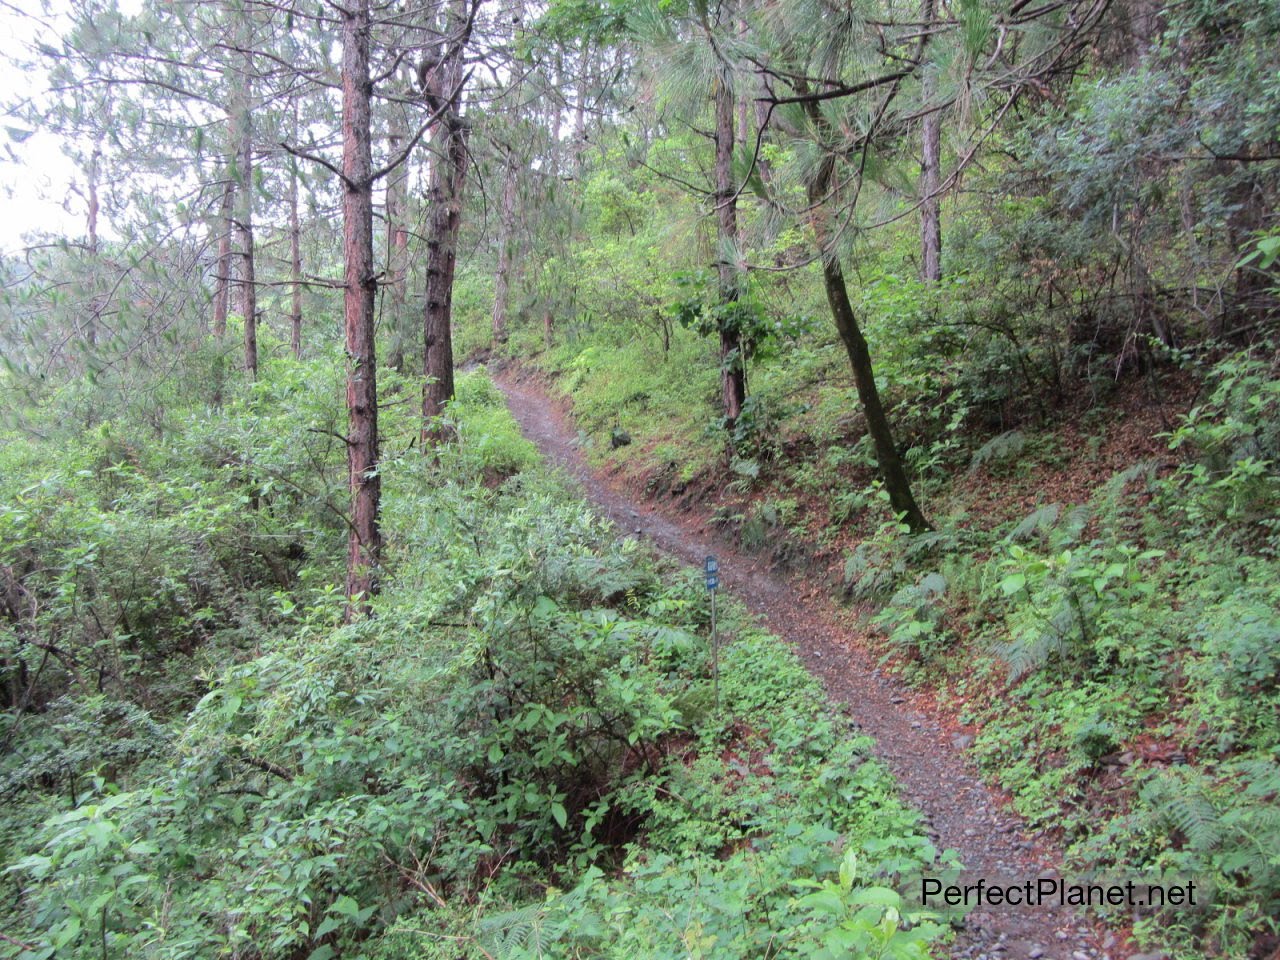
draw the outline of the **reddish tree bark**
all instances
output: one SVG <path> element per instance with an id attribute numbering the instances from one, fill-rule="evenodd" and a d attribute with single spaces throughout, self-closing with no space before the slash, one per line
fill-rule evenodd
<path id="1" fill-rule="evenodd" d="M 344 291 L 344 316 L 347 360 L 348 464 L 352 505 L 346 577 L 347 619 L 369 613 L 371 598 L 377 593 L 382 541 L 379 522 L 380 501 L 375 338 L 375 299 L 376 283 L 374 265 L 371 133 L 371 87 L 369 71 L 370 17 L 368 0 L 355 0 L 342 15 L 342 131 Z"/>
<path id="2" fill-rule="evenodd" d="M 407 223 L 408 209 L 408 168 L 402 165 L 390 174 L 386 190 L 387 268 L 391 299 L 391 343 L 387 365 L 397 372 L 403 371 L 405 342 L 405 303 L 408 233 Z M 398 112 L 393 119 L 393 129 L 389 136 L 390 153 L 396 156 L 406 138 Z"/>
<path id="3" fill-rule="evenodd" d="M 467 159 L 467 139 L 465 126 L 459 124 L 456 128 L 446 119 L 446 132 L 442 138 L 443 156 L 437 156 L 432 163 L 430 195 L 431 210 L 427 243 L 427 271 L 424 334 L 424 373 L 427 379 L 424 389 L 424 447 L 449 438 L 449 430 L 441 428 L 440 419 L 455 391 L 451 325 L 452 292 L 456 268 L 456 247 L 461 218 L 461 206 Z"/>

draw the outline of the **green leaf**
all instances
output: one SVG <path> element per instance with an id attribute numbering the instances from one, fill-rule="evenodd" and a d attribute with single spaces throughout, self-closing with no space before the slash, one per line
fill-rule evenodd
<path id="1" fill-rule="evenodd" d="M 563 805 L 557 801 L 551 802 L 551 812 L 553 817 L 561 828 L 565 827 L 567 823 L 567 812 Z"/>
<path id="2" fill-rule="evenodd" d="M 857 873 L 857 851 L 851 848 L 846 851 L 839 868 L 839 879 L 841 888 L 847 892 L 851 890 Z"/>
<path id="3" fill-rule="evenodd" d="M 1020 573 L 1015 573 L 1006 577 L 1001 581 L 999 586 L 1003 593 L 1007 596 L 1011 595 L 1025 588 L 1026 578 L 1024 574 Z"/>
<path id="4" fill-rule="evenodd" d="M 321 922 L 317 928 L 314 937 L 318 939 L 339 928 L 343 922 L 339 919 L 334 917 L 326 917 Z"/>
<path id="5" fill-rule="evenodd" d="M 836 890 L 829 888 L 801 897 L 798 903 L 802 906 L 808 907 L 816 911 L 838 916 L 845 912 L 845 906 L 842 898 Z"/>
<path id="6" fill-rule="evenodd" d="M 79 934 L 81 930 L 81 922 L 78 917 L 72 916 L 62 925 L 53 938 L 53 943 L 56 948 L 62 948 L 74 940 Z"/>
<path id="7" fill-rule="evenodd" d="M 336 900 L 329 908 L 329 913 L 334 913 L 346 916 L 354 919 L 358 916 L 360 909 L 358 904 L 351 896 L 343 895 Z"/>
<path id="8" fill-rule="evenodd" d="M 900 894 L 889 888 L 876 886 L 863 888 L 853 892 L 851 899 L 854 904 L 880 906 L 895 909 L 899 909 L 902 903 Z"/>

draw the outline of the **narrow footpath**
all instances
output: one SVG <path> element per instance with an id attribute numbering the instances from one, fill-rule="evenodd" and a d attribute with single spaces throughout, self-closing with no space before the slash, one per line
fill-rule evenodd
<path id="1" fill-rule="evenodd" d="M 588 498 L 625 533 L 643 538 L 658 549 L 699 567 L 707 553 L 719 555 L 722 585 L 763 619 L 769 630 L 789 640 L 810 671 L 822 681 L 831 700 L 839 704 L 862 730 L 877 740 L 876 754 L 894 771 L 906 800 L 922 812 L 939 849 L 955 849 L 966 868 L 964 882 L 1022 883 L 1041 877 L 1057 877 L 1058 852 L 1034 834 L 993 788 L 984 784 L 964 757 L 961 748 L 911 689 L 876 669 L 825 592 L 770 570 L 766 559 L 745 554 L 716 536 L 707 515 L 634 499 L 588 467 L 566 406 L 550 397 L 538 380 L 510 368 L 490 371 L 524 433 L 552 461 L 580 482 Z M 972 910 L 952 949 L 952 957 L 999 960 L 1121 960 L 1130 955 L 1113 934 L 1098 933 L 1070 909 L 1045 906 Z"/>

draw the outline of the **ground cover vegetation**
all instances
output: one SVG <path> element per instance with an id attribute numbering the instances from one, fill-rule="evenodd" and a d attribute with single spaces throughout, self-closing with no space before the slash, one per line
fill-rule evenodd
<path id="1" fill-rule="evenodd" d="M 702 585 L 623 541 L 542 467 L 483 373 L 464 374 L 449 413 L 459 441 L 430 464 L 410 451 L 383 459 L 388 572 L 372 618 L 342 624 L 342 446 L 316 427 L 340 419 L 341 358 L 332 352 L 300 363 L 287 357 L 263 363 L 263 380 L 225 397 L 221 411 L 178 406 L 162 437 L 122 413 L 86 429 L 60 419 L 56 400 L 5 443 L 6 701 L 3 828 L 6 956 L 196 957 L 221 953 L 275 957 L 686 956 L 689 949 L 776 956 L 845 955 L 852 949 L 920 957 L 944 929 L 903 904 L 896 890 L 911 874 L 943 865 L 861 736 L 829 708 L 787 648 L 733 608 L 725 621 L 720 708 L 713 703 Z M 404 446 L 417 434 L 416 417 L 392 413 L 384 426 L 389 447 Z"/>
<path id="2" fill-rule="evenodd" d="M 744 331 L 745 404 L 730 423 L 721 401 L 716 330 L 715 246 L 704 212 L 718 200 L 710 178 L 709 101 L 701 130 L 675 129 L 637 149 L 633 134 L 600 145 L 615 161 L 585 186 L 583 196 L 609 195 L 628 212 L 588 202 L 565 258 L 578 306 L 550 344 L 533 325 L 507 351 L 526 358 L 569 398 L 593 457 L 637 490 L 707 512 L 745 545 L 831 584 L 864 612 L 878 655 L 914 682 L 940 690 L 959 720 L 973 725 L 975 758 L 1028 819 L 1057 830 L 1080 877 L 1193 877 L 1207 896 L 1200 908 L 1138 917 L 1138 939 L 1185 956 L 1265 956 L 1277 943 L 1277 705 L 1277 409 L 1274 122 L 1256 113 L 1275 93 L 1260 64 L 1274 64 L 1275 11 L 1269 6 L 1113 5 L 1093 49 L 1068 77 L 1017 102 L 942 203 L 942 271 L 925 275 L 910 123 L 889 130 L 861 159 L 859 206 L 844 209 L 852 293 L 909 477 L 933 530 L 915 533 L 893 505 L 814 265 L 781 270 L 804 259 L 804 230 L 773 223 L 788 175 L 804 183 L 805 143 L 779 134 L 756 157 L 764 204 L 743 204 L 738 253 L 750 267 L 733 315 Z M 971 134 L 1009 102 L 992 95 L 944 114 L 943 172 L 965 163 Z M 700 151 L 705 187 L 682 184 Z M 872 121 L 850 109 L 846 123 L 863 132 Z M 955 64 L 936 63 L 940 84 Z"/>
<path id="3" fill-rule="evenodd" d="M 278 1 L 75 3 L 6 13 L 30 43 L 5 50 L 18 82 L 4 97 L 7 156 L 37 169 L 42 139 L 77 168 L 61 202 L 85 217 L 83 232 L 55 236 L 38 224 L 3 258 L 0 555 L 2 953 L 18 957 L 87 956 L 924 956 L 944 931 L 895 892 L 919 871 L 952 867 L 893 796 L 892 781 L 785 648 L 730 606 L 719 709 L 708 676 L 705 608 L 696 582 L 620 541 L 537 463 L 477 362 L 519 362 L 569 399 L 591 458 L 650 496 L 675 499 L 796 571 L 826 580 L 863 614 L 877 656 L 974 727 L 973 755 L 1030 821 L 1056 829 L 1078 876 L 1195 878 L 1202 906 L 1137 917 L 1137 937 L 1181 956 L 1269 956 L 1280 943 L 1278 488 L 1277 232 L 1280 5 L 1269 2 L 659 0 L 297 4 Z"/>

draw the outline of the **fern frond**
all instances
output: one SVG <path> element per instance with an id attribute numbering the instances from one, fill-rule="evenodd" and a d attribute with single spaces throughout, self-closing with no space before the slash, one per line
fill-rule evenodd
<path id="1" fill-rule="evenodd" d="M 1222 816 L 1206 793 L 1199 776 L 1178 776 L 1168 773 L 1151 781 L 1141 794 L 1143 801 L 1148 805 L 1156 819 L 1182 835 L 1188 848 L 1197 853 L 1207 853 L 1217 848 L 1222 841 L 1224 833 Z"/>
<path id="2" fill-rule="evenodd" d="M 1061 505 L 1056 503 L 1038 507 L 1016 525 L 1006 538 L 1007 541 L 1018 542 L 1029 539 L 1034 535 L 1044 536 L 1051 529 L 1058 519 L 1061 511 Z"/>
<path id="3" fill-rule="evenodd" d="M 972 475 L 989 463 L 1000 463 L 1010 460 L 1022 453 L 1026 444 L 1025 436 L 1019 430 L 1010 430 L 985 443 L 972 457 L 968 473 Z"/>

